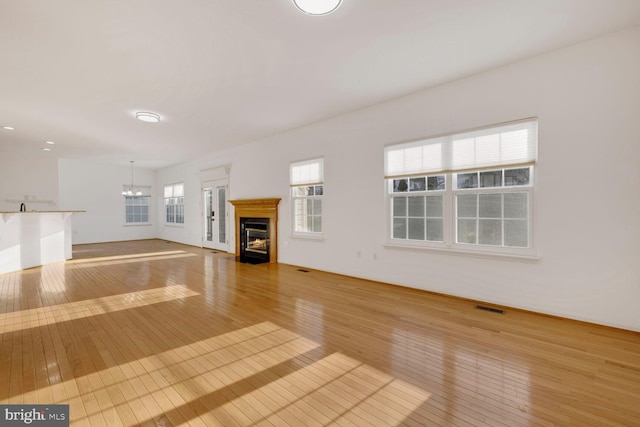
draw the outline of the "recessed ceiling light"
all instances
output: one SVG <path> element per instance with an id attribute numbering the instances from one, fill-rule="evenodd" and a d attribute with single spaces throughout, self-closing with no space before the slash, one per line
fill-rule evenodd
<path id="1" fill-rule="evenodd" d="M 51 151 L 51 148 L 50 148 L 44 147 L 46 148 L 42 148 L 43 151 Z"/>
<path id="2" fill-rule="evenodd" d="M 136 112 L 136 114 L 135 115 L 137 119 L 145 122 L 156 123 L 160 121 L 160 116 L 157 114 L 149 112 Z"/>
<path id="3" fill-rule="evenodd" d="M 5 130 L 14 130 L 14 128 L 10 126 L 3 126 L 1 127 Z"/>
<path id="4" fill-rule="evenodd" d="M 45 143 L 50 145 L 54 145 L 56 143 L 53 141 L 45 141 Z"/>
<path id="5" fill-rule="evenodd" d="M 303 12 L 312 15 L 325 15 L 334 11 L 340 6 L 342 0 L 326 0 L 322 1 L 314 0 L 293 0 L 294 5 Z"/>

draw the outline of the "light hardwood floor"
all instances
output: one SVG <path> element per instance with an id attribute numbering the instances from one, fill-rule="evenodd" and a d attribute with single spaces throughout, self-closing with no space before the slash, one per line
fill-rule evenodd
<path id="1" fill-rule="evenodd" d="M 640 426 L 640 334 L 509 309 L 504 315 L 477 310 L 474 302 L 383 284 L 280 264 L 247 265 L 235 262 L 233 256 L 159 240 L 144 241 L 74 246 L 74 260 L 0 276 L 0 403 L 70 404 L 71 425 L 110 426 L 161 425 L 269 425 L 282 426 L 335 425 L 488 426 L 559 425 Z"/>

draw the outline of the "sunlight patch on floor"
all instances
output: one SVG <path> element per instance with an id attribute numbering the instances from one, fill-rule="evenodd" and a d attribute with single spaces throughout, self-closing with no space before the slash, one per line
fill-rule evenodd
<path id="1" fill-rule="evenodd" d="M 318 354 L 319 344 L 269 322 L 255 325 L 102 370 L 91 374 L 11 397 L 0 403 L 69 404 L 71 425 L 131 426 L 136 425 L 250 425 L 263 422 L 279 425 L 299 425 L 341 423 L 363 425 L 400 423 L 428 399 L 431 394 L 342 354 L 334 353 L 314 362 L 311 353 Z"/>
<path id="2" fill-rule="evenodd" d="M 195 296 L 199 294 L 182 286 L 167 286 L 169 287 L 158 288 L 103 297 L 56 305 L 0 314 L 0 333 L 14 332 L 30 328 L 35 328 L 62 322 L 69 321 L 114 312 Z"/>
<path id="3" fill-rule="evenodd" d="M 121 255 L 79 259 L 73 259 L 66 261 L 65 266 L 67 270 L 82 268 L 102 266 L 107 266 L 121 264 L 142 262 L 155 261 L 198 256 L 197 254 L 184 251 L 162 251 L 164 252 L 145 253 L 141 254 Z"/>
<path id="4" fill-rule="evenodd" d="M 291 424 L 308 425 L 350 424 L 361 425 L 398 425 L 430 397 L 429 393 L 340 353 L 334 353 L 318 361 L 242 396 L 212 411 L 209 416 L 215 417 L 225 425 L 229 414 L 243 415 L 232 420 L 243 425 L 264 421 L 277 425 Z M 245 411 L 238 412 L 238 408 L 253 408 L 256 414 L 254 419 L 247 419 Z"/>
<path id="5" fill-rule="evenodd" d="M 140 253 L 128 254 L 124 255 L 120 254 L 111 256 L 94 257 L 86 258 L 77 258 L 66 261 L 71 264 L 78 264 L 92 262 L 107 261 L 116 260 L 133 259 L 145 257 L 150 257 L 170 255 L 181 254 L 188 253 L 182 250 L 174 250 L 172 251 L 164 251 L 154 252 Z"/>

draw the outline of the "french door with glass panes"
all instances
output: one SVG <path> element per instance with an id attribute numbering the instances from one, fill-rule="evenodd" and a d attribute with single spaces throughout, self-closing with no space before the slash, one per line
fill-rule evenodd
<path id="1" fill-rule="evenodd" d="M 229 247 L 228 240 L 228 230 L 229 226 L 227 201 L 228 183 L 226 179 L 225 180 L 207 181 L 202 183 L 203 211 L 203 231 L 202 246 L 208 248 L 228 252 Z"/>

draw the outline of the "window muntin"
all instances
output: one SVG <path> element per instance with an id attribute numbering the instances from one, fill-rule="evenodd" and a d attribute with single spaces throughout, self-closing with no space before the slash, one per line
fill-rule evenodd
<path id="1" fill-rule="evenodd" d="M 456 174 L 457 188 L 454 192 L 456 209 L 456 243 L 519 248 L 528 248 L 530 240 L 530 196 L 529 185 L 532 172 L 532 167 Z M 468 186 L 470 182 L 479 183 L 479 186 Z"/>
<path id="2" fill-rule="evenodd" d="M 537 153 L 537 120 L 530 119 L 458 134 L 385 147 L 385 176 L 387 180 L 388 212 L 389 227 L 387 236 L 390 243 L 405 246 L 419 246 L 522 255 L 533 255 L 533 175 Z"/>
<path id="3" fill-rule="evenodd" d="M 530 181 L 531 171 L 531 167 L 524 167 L 526 168 L 475 171 L 455 174 L 456 189 L 481 188 L 501 187 L 510 186 L 524 186 L 529 185 Z"/>
<path id="4" fill-rule="evenodd" d="M 149 224 L 149 217 L 150 197 L 146 196 L 124 196 L 125 206 L 125 224 Z"/>
<path id="5" fill-rule="evenodd" d="M 164 190 L 165 220 L 166 223 L 171 224 L 184 224 L 184 183 L 177 183 L 175 184 L 165 185 Z"/>
<path id="6" fill-rule="evenodd" d="M 324 193 L 323 176 L 323 159 L 314 159 L 290 164 L 290 176 L 291 192 L 293 215 L 293 233 L 299 235 L 320 236 L 323 230 L 322 201 Z"/>
<path id="7" fill-rule="evenodd" d="M 392 230 L 391 234 L 393 239 L 398 239 L 418 241 L 432 241 L 439 242 L 443 241 L 444 224 L 443 207 L 443 192 L 446 180 L 444 174 L 435 176 L 409 177 L 389 180 L 391 199 Z"/>
<path id="8" fill-rule="evenodd" d="M 315 186 L 293 187 L 294 194 L 293 198 L 294 202 L 294 232 L 311 233 L 322 233 L 322 205 L 323 185 L 317 185 Z"/>
<path id="9" fill-rule="evenodd" d="M 408 177 L 403 178 L 393 179 L 392 192 L 410 192 L 425 191 L 444 190 L 445 186 L 445 175 L 438 175 L 434 176 Z"/>
<path id="10" fill-rule="evenodd" d="M 532 167 L 513 169 L 503 169 L 495 171 L 481 171 L 442 175 L 437 176 L 439 185 L 433 190 L 409 191 L 409 183 L 421 177 L 410 177 L 388 180 L 391 218 L 390 240 L 397 243 L 405 242 L 412 245 L 418 242 L 433 243 L 467 249 L 474 247 L 504 248 L 522 250 L 531 248 L 531 208 L 532 188 L 531 184 Z M 450 237 L 447 238 L 446 225 L 448 215 L 452 217 Z M 446 186 L 447 179 L 456 184 L 454 189 Z M 430 177 L 424 177 L 428 183 Z"/>

